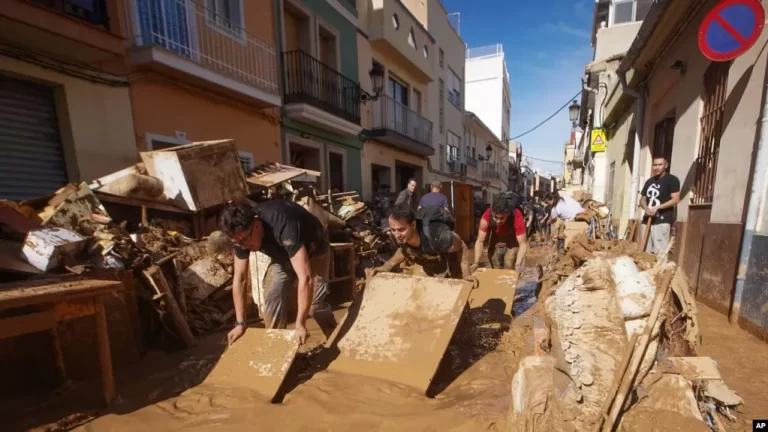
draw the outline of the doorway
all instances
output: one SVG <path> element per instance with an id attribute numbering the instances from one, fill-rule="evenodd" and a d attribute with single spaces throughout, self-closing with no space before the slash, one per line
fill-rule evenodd
<path id="1" fill-rule="evenodd" d="M 395 166 L 395 185 L 396 187 L 395 192 L 399 192 L 406 188 L 410 179 L 415 179 L 417 183 L 417 190 L 424 186 L 422 179 L 423 177 L 422 172 L 422 168 L 405 162 L 396 161 Z"/>
<path id="2" fill-rule="evenodd" d="M 345 158 L 343 154 L 335 151 L 328 151 L 329 188 L 336 192 L 342 192 L 346 190 L 344 175 Z"/>
<path id="3" fill-rule="evenodd" d="M 295 167 L 321 172 L 325 171 L 322 168 L 323 164 L 320 146 L 316 147 L 289 141 L 289 151 L 290 165 Z M 312 184 L 321 191 L 322 189 L 322 175 Z"/>
<path id="4" fill-rule="evenodd" d="M 373 164 L 371 164 L 371 196 L 374 197 L 380 194 L 388 194 L 393 191 L 391 183 L 391 168 L 389 167 Z"/>

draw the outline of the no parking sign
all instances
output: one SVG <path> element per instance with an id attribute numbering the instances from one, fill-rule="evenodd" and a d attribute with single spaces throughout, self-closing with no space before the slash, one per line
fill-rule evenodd
<path id="1" fill-rule="evenodd" d="M 709 59 L 715 61 L 726 61 L 736 58 L 753 46 L 760 36 L 765 23 L 765 12 L 759 0 L 724 0 L 716 6 L 707 14 L 700 27 L 698 41 L 701 52 Z"/>

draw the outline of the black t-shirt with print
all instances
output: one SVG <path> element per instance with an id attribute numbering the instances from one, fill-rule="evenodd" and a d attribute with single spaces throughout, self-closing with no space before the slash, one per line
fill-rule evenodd
<path id="1" fill-rule="evenodd" d="M 670 200 L 672 193 L 680 192 L 680 184 L 679 179 L 675 176 L 670 174 L 666 174 L 660 177 L 654 176 L 647 180 L 641 192 L 642 196 L 646 197 L 646 204 L 648 208 L 656 207 Z M 674 207 L 659 210 L 653 219 L 652 224 L 670 224 L 674 222 Z"/>
<path id="2" fill-rule="evenodd" d="M 285 263 L 289 261 L 298 251 L 304 245 L 310 258 L 326 252 L 326 246 L 324 230 L 320 221 L 313 215 L 299 204 L 286 200 L 276 199 L 259 204 L 255 211 L 263 225 L 264 233 L 260 252 L 264 253 L 277 262 Z M 235 255 L 241 259 L 247 259 L 251 251 L 240 247 L 235 246 Z"/>

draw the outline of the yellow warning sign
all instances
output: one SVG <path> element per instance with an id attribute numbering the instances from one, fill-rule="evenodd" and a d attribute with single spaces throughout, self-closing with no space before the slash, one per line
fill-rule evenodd
<path id="1" fill-rule="evenodd" d="M 605 132 L 601 129 L 596 129 L 591 131 L 591 148 L 590 146 L 592 152 L 604 152 L 606 148 L 606 141 L 607 143 Z"/>

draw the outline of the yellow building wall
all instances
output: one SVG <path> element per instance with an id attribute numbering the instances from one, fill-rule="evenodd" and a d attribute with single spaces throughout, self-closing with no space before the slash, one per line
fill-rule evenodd
<path id="1" fill-rule="evenodd" d="M 432 180 L 432 177 L 428 170 L 427 161 L 425 158 L 397 150 L 385 145 L 372 141 L 365 141 L 362 152 L 362 177 L 363 199 L 367 201 L 373 199 L 372 182 L 372 174 L 371 165 L 374 164 L 390 168 L 390 183 L 393 192 L 397 193 L 401 192 L 396 184 L 396 176 L 395 169 L 397 161 L 404 162 L 421 168 L 422 174 L 421 184 L 418 185 L 418 190 L 422 189 L 426 183 Z"/>
<path id="2" fill-rule="evenodd" d="M 184 132 L 188 141 L 198 141 L 224 139 L 234 139 L 239 150 L 253 153 L 255 165 L 268 161 L 281 162 L 282 158 L 280 146 L 279 125 L 276 118 L 271 118 L 257 110 L 224 98 L 217 98 L 210 94 L 198 92 L 189 87 L 177 85 L 163 79 L 150 79 L 146 78 L 132 83 L 131 88 L 135 126 L 135 146 L 141 151 L 147 151 L 147 134 L 175 137 L 177 131 Z"/>
<path id="3" fill-rule="evenodd" d="M 0 73 L 8 74 L 14 78 L 32 80 L 57 87 L 56 101 L 60 132 L 70 181 L 91 180 L 118 170 L 137 162 L 138 158 L 134 144 L 133 121 L 130 96 L 128 87 L 115 87 L 94 83 L 0 55 Z"/>

